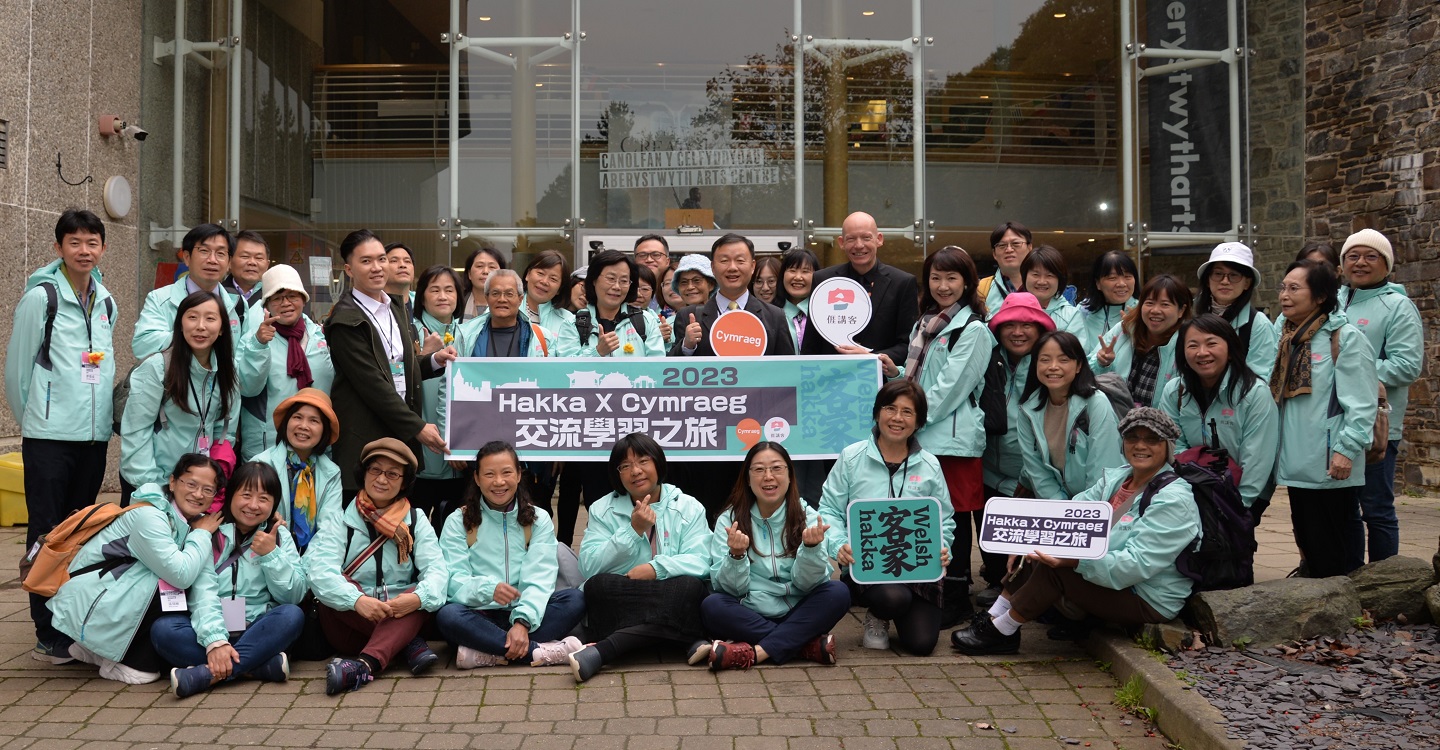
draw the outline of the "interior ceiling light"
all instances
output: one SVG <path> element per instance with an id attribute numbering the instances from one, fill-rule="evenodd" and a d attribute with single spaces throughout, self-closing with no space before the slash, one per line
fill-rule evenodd
<path id="1" fill-rule="evenodd" d="M 874 16 L 876 12 L 872 10 L 862 11 L 862 15 L 867 17 Z"/>
<path id="2" fill-rule="evenodd" d="M 479 20 L 483 22 L 487 22 L 492 20 L 492 16 L 481 16 L 480 15 Z"/>
<path id="3" fill-rule="evenodd" d="M 1053 13 L 1053 17 L 1057 19 L 1062 19 L 1067 17 L 1067 14 L 1063 12 Z"/>

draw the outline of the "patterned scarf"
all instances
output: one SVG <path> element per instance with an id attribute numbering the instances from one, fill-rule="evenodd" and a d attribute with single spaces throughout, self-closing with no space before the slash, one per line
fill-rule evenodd
<path id="1" fill-rule="evenodd" d="M 1307 321 L 1297 325 L 1287 318 L 1283 326 L 1278 346 L 1276 366 L 1272 373 L 1269 385 L 1277 404 L 1288 398 L 1312 392 L 1312 360 L 1306 355 L 1311 348 L 1311 340 L 1329 319 L 1326 313 L 1319 313 Z"/>
<path id="2" fill-rule="evenodd" d="M 306 548 L 316 529 L 317 503 L 315 488 L 315 457 L 303 462 L 293 451 L 287 451 L 287 466 L 291 478 L 290 485 L 292 498 L 291 523 L 291 530 L 297 546 L 302 550 Z"/>
<path id="3" fill-rule="evenodd" d="M 963 307 L 963 303 L 958 302 L 937 313 L 930 313 L 922 316 L 911 337 L 905 365 L 906 379 L 917 382 L 920 374 L 929 344 L 954 318 Z M 957 331 L 954 335 L 960 335 Z"/>
<path id="4" fill-rule="evenodd" d="M 278 323 L 274 326 L 277 334 L 287 341 L 287 356 L 286 375 L 297 380 L 297 388 L 304 389 L 314 384 L 313 375 L 305 351 L 303 340 L 306 334 L 305 320 L 303 316 L 294 324 L 289 326 Z"/>
<path id="5" fill-rule="evenodd" d="M 1152 347 L 1149 352 L 1143 355 L 1136 356 L 1132 362 L 1131 370 L 1128 379 L 1128 384 L 1133 400 L 1137 405 L 1148 406 L 1152 403 L 1157 382 L 1160 363 L 1160 347 Z"/>
<path id="6" fill-rule="evenodd" d="M 355 505 L 363 519 L 374 527 L 383 536 L 370 546 L 378 548 L 387 539 L 394 540 L 397 546 L 397 559 L 400 564 L 408 563 L 414 544 L 413 535 L 405 522 L 411 507 L 407 498 L 399 498 L 382 511 L 376 508 L 362 488 L 356 496 Z M 370 556 L 362 553 L 362 557 Z"/>

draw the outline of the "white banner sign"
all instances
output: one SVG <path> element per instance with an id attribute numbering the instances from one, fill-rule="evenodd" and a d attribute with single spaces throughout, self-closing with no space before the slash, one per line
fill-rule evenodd
<path id="1" fill-rule="evenodd" d="M 1113 508 L 1107 502 L 992 497 L 986 503 L 979 542 L 981 549 L 990 553 L 1023 555 L 1038 551 L 1055 557 L 1074 559 L 1099 559 L 1107 553 Z"/>

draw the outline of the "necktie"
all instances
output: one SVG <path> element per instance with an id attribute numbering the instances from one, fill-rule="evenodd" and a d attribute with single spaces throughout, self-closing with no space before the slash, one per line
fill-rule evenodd
<path id="1" fill-rule="evenodd" d="M 727 311 L 733 311 L 738 309 L 738 305 L 735 301 L 730 301 L 727 308 Z"/>
<path id="2" fill-rule="evenodd" d="M 797 340 L 803 342 L 806 327 L 807 319 L 805 314 L 802 312 L 797 314 L 794 320 L 797 332 Z"/>

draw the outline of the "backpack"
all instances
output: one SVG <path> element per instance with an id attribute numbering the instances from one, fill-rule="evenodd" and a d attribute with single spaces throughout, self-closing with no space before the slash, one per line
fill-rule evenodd
<path id="1" fill-rule="evenodd" d="M 112 389 L 112 430 L 115 435 L 120 435 L 123 414 L 131 391 L 131 380 L 135 371 L 140 365 L 151 357 L 163 354 L 164 350 L 139 359 L 121 378 L 117 378 Z M 162 396 L 161 410 L 159 409 L 154 427 L 154 432 L 159 432 L 164 429 L 168 421 L 164 413 Z"/>
<path id="2" fill-rule="evenodd" d="M 1253 326 L 1255 320 L 1258 314 L 1257 310 L 1252 306 L 1250 310 L 1250 314 L 1246 323 L 1242 326 L 1237 331 L 1241 344 L 1238 351 L 1238 357 L 1242 360 L 1247 360 L 1252 338 Z"/>
<path id="3" fill-rule="evenodd" d="M 978 401 L 972 393 L 971 399 L 982 411 L 985 435 L 990 436 L 1002 436 L 1008 432 L 1008 403 L 1006 383 L 1009 370 L 1003 345 L 997 344 L 992 350 L 985 372 Z"/>
<path id="4" fill-rule="evenodd" d="M 122 507 L 117 504 L 102 502 L 75 511 L 46 534 L 42 535 L 20 563 L 20 575 L 24 591 L 48 597 L 54 597 L 61 586 L 73 577 L 96 571 L 105 572 L 136 560 L 133 556 L 109 557 L 71 572 L 69 567 L 78 552 L 86 542 L 125 513 L 139 506 Z"/>
<path id="5" fill-rule="evenodd" d="M 1117 424 L 1134 408 L 1135 404 L 1126 379 L 1118 373 L 1103 373 L 1095 376 L 1098 391 L 1105 395 L 1115 413 Z"/>
<path id="6" fill-rule="evenodd" d="M 34 360 L 36 365 L 48 371 L 53 369 L 53 363 L 50 355 L 54 324 L 58 311 L 58 288 L 53 282 L 45 281 L 37 285 L 45 291 L 46 297 L 46 305 L 42 340 Z M 104 301 L 108 318 L 112 323 L 115 319 L 115 310 L 113 298 L 107 296 Z"/>
<path id="7" fill-rule="evenodd" d="M 1167 471 L 1153 479 L 1136 505 L 1136 517 L 1143 516 L 1156 492 L 1181 477 L 1190 484 L 1201 522 L 1202 535 L 1180 552 L 1175 562 L 1178 571 L 1193 582 L 1194 592 L 1224 590 L 1248 586 L 1254 583 L 1253 560 L 1257 545 L 1251 513 L 1245 506 L 1239 492 L 1241 469 L 1224 449 L 1201 446 L 1184 451 L 1175 457 L 1172 471 Z"/>
<path id="8" fill-rule="evenodd" d="M 1365 464 L 1373 464 L 1382 462 L 1388 449 L 1388 440 L 1390 416 L 1386 387 L 1383 382 L 1377 382 L 1377 411 L 1372 430 L 1371 442 L 1366 449 L 1364 457 Z M 1330 416 L 1338 415 L 1342 410 L 1339 404 L 1336 380 L 1332 374 L 1332 393 L 1328 412 Z M 1339 328 L 1332 330 L 1330 346 L 1332 369 L 1338 361 L 1339 348 Z M 1383 344 L 1377 359 L 1385 359 L 1385 350 Z"/>
<path id="9" fill-rule="evenodd" d="M 642 341 L 647 338 L 647 324 L 644 316 L 645 310 L 626 307 L 622 311 L 622 315 L 617 320 L 617 326 L 621 319 L 629 318 L 633 328 Z M 598 336 L 603 330 L 592 324 L 591 326 L 583 330 L 577 321 L 576 327 L 580 340 L 580 346 L 585 346 L 592 334 Z"/>

